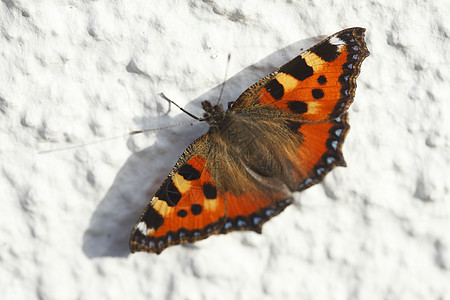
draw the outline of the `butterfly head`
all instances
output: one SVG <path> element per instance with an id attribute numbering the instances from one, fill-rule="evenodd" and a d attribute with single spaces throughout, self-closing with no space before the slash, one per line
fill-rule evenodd
<path id="1" fill-rule="evenodd" d="M 204 115 L 203 116 L 203 120 L 207 122 L 212 126 L 217 126 L 221 124 L 225 118 L 225 113 L 221 105 L 219 104 L 213 105 L 208 101 L 202 101 L 202 106 L 205 111 Z"/>

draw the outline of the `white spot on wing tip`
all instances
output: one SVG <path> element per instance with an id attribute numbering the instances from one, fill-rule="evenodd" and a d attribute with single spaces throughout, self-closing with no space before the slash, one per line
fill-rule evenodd
<path id="1" fill-rule="evenodd" d="M 340 51 L 344 44 L 345 46 L 346 42 L 335 36 L 333 37 L 331 37 L 329 41 L 330 44 L 337 46 L 339 51 Z"/>
<path id="2" fill-rule="evenodd" d="M 329 42 L 334 45 L 344 45 L 345 43 L 344 41 L 339 38 L 335 36 L 334 36 L 330 38 Z"/>
<path id="3" fill-rule="evenodd" d="M 148 229 L 148 228 L 145 222 L 141 222 L 139 223 L 138 223 L 136 227 L 143 235 L 147 235 L 154 231 L 154 229 L 152 228 Z"/>

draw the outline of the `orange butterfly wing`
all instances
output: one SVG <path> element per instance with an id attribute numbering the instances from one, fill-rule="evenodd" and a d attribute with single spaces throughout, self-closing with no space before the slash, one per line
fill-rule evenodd
<path id="1" fill-rule="evenodd" d="M 333 120 L 319 123 L 304 123 L 298 131 L 304 137 L 302 145 L 298 150 L 298 161 L 302 171 L 299 177 L 298 191 L 303 190 L 321 181 L 328 172 L 335 166 L 346 166 L 342 153 L 342 146 L 347 133 L 350 127 L 348 123 L 348 114 L 344 113 L 343 115 Z"/>
<path id="2" fill-rule="evenodd" d="M 130 240 L 130 246 L 131 252 L 144 251 L 159 253 L 169 246 L 203 239 L 212 234 L 219 232 L 224 223 L 226 215 L 226 204 L 222 193 L 217 191 L 215 182 L 210 173 L 205 167 L 206 159 L 209 148 L 209 143 L 205 134 L 187 148 L 169 175 L 150 202 L 133 229 Z"/>
<path id="3" fill-rule="evenodd" d="M 314 122 L 330 120 L 336 118 L 346 111 L 353 100 L 356 87 L 356 81 L 362 61 L 369 55 L 364 39 L 365 28 L 350 28 L 337 33 L 329 37 L 298 56 L 245 91 L 232 106 L 232 110 L 246 109 L 250 106 L 257 104 L 270 106 L 297 115 L 300 122 Z"/>

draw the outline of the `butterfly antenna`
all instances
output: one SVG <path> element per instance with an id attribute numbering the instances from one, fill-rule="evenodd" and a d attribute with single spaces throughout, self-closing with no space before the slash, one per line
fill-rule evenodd
<path id="1" fill-rule="evenodd" d="M 175 124 L 162 127 L 149 129 L 142 130 L 132 131 L 129 132 L 129 135 L 132 135 L 146 132 L 157 131 L 166 129 L 181 126 L 186 125 L 190 125 L 194 123 L 193 121 L 187 121 L 183 122 Z"/>
<path id="2" fill-rule="evenodd" d="M 176 103 L 164 95 L 164 93 L 160 93 L 160 96 L 171 104 L 173 104 L 177 107 L 182 111 L 188 115 L 196 120 L 201 121 L 203 121 L 203 119 L 201 119 L 198 117 L 187 111 L 181 107 Z"/>
<path id="3" fill-rule="evenodd" d="M 126 137 L 127 136 L 146 132 L 157 131 L 180 126 L 186 125 L 190 125 L 194 123 L 193 121 L 186 121 L 184 122 L 183 122 L 167 126 L 157 128 L 147 129 L 143 130 L 131 131 L 125 134 L 120 135 L 102 139 L 95 141 L 85 143 L 81 143 L 76 145 L 65 147 L 54 149 L 46 150 L 42 150 L 37 152 L 39 155 L 70 150 L 73 150 L 79 148 L 83 148 L 89 146 L 106 142 Z"/>
<path id="4" fill-rule="evenodd" d="M 223 93 L 227 78 L 228 74 L 229 66 L 231 56 L 230 52 L 228 55 L 226 67 L 225 74 L 221 89 L 216 105 L 219 104 Z"/>
<path id="5" fill-rule="evenodd" d="M 40 155 L 43 154 L 47 154 L 55 152 L 59 152 L 64 151 L 71 150 L 84 147 L 102 143 L 113 140 L 126 137 L 129 134 L 124 134 L 122 135 L 116 136 L 99 140 L 75 145 L 61 148 L 48 150 L 44 150 L 38 151 L 39 156 Z"/>

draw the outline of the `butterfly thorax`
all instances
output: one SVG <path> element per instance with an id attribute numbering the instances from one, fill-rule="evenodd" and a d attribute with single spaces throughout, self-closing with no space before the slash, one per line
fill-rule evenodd
<path id="1" fill-rule="evenodd" d="M 221 105 L 217 104 L 213 106 L 209 101 L 202 101 L 202 106 L 205 111 L 203 118 L 211 127 L 216 128 L 220 126 L 223 122 L 225 118 L 226 114 Z"/>

